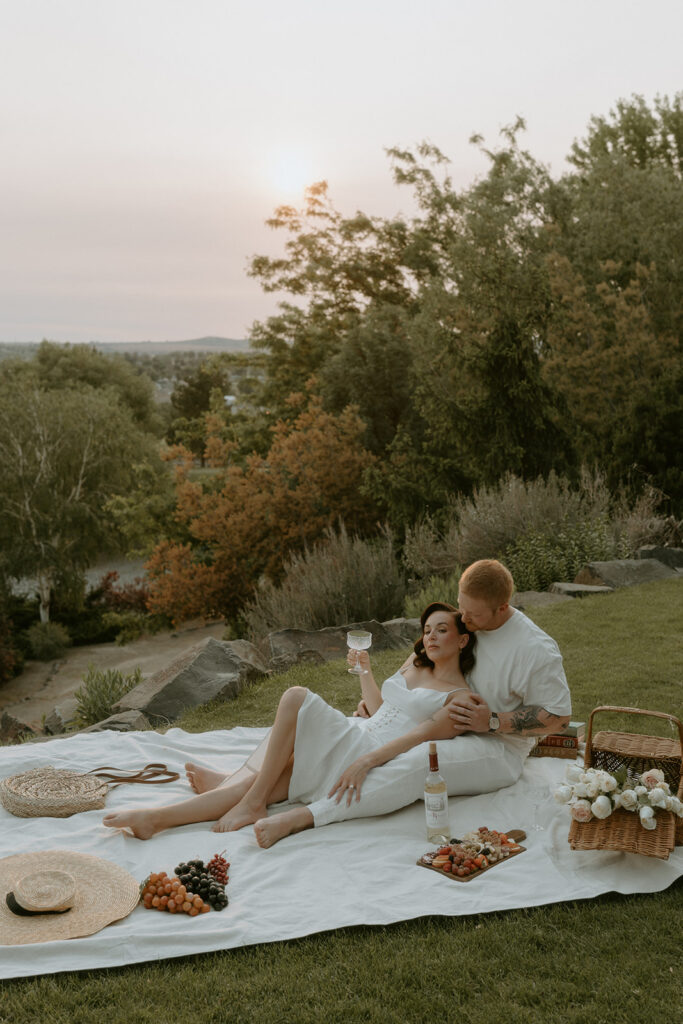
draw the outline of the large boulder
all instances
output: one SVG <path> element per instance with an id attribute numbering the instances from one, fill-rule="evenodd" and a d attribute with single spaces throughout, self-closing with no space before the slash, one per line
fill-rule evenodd
<path id="1" fill-rule="evenodd" d="M 58 735 L 63 733 L 74 726 L 79 704 L 77 698 L 68 698 L 61 703 L 53 708 L 51 712 L 47 716 L 44 723 L 45 731 L 52 735 Z"/>
<path id="2" fill-rule="evenodd" d="M 552 592 L 552 586 L 550 592 L 529 591 L 523 592 L 516 592 L 509 603 L 514 607 L 523 612 L 526 608 L 538 606 L 544 606 L 562 603 L 570 599 L 569 596 L 560 592 Z"/>
<path id="3" fill-rule="evenodd" d="M 683 568 L 683 548 L 673 547 L 665 547 L 654 545 L 641 547 L 636 553 L 636 558 L 641 559 L 655 559 L 671 568 L 676 569 Z"/>
<path id="4" fill-rule="evenodd" d="M 587 596 L 598 594 L 613 593 L 613 587 L 607 586 L 565 582 L 555 582 L 550 585 L 549 590 L 550 594 L 556 597 L 571 598 Z"/>
<path id="5" fill-rule="evenodd" d="M 138 710 L 131 710 L 113 714 L 107 718 L 95 724 L 85 728 L 79 731 L 86 733 L 103 731 L 108 730 L 122 732 L 133 731 L 143 731 L 148 730 L 152 727 L 150 721 L 145 714 Z"/>
<path id="6" fill-rule="evenodd" d="M 160 721 L 174 721 L 185 709 L 207 703 L 214 699 L 230 700 L 235 698 L 245 686 L 268 674 L 268 669 L 257 649 L 245 640 L 221 641 L 209 637 L 188 649 L 167 667 L 155 673 L 125 695 L 112 709 L 113 713 L 132 710 L 142 711 L 154 725 Z"/>
<path id="7" fill-rule="evenodd" d="M 3 711 L 0 721 L 0 741 L 4 743 L 14 743 L 23 737 L 32 736 L 35 734 L 33 729 L 28 725 L 20 721 L 7 712 Z"/>
<path id="8" fill-rule="evenodd" d="M 644 583 L 657 581 L 679 576 L 676 571 L 654 559 L 620 559 L 622 560 L 589 562 L 581 569 L 574 579 L 575 583 L 616 588 L 638 585 Z"/>
<path id="9" fill-rule="evenodd" d="M 374 620 L 358 622 L 342 626 L 329 627 L 313 631 L 298 629 L 284 629 L 269 634 L 262 645 L 271 667 L 275 671 L 282 672 L 294 665 L 300 663 L 320 664 L 345 657 L 347 651 L 346 634 L 348 630 L 355 629 L 365 630 L 372 633 L 372 649 L 376 651 L 403 649 L 411 644 L 419 632 L 419 620 L 417 624 L 417 633 L 413 634 L 412 628 L 396 625 L 397 620 L 391 620 L 393 624 L 389 626 Z M 407 640 L 403 638 L 409 631 L 411 636 Z"/>

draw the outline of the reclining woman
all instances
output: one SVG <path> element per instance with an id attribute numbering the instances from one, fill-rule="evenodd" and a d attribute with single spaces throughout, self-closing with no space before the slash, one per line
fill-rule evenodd
<path id="1" fill-rule="evenodd" d="M 311 691 L 295 685 L 282 695 L 259 772 L 255 772 L 247 765 L 233 776 L 225 777 L 216 772 L 188 764 L 188 776 L 198 795 L 178 803 L 147 810 L 124 810 L 107 814 L 102 822 L 109 827 L 130 829 L 139 839 L 147 839 L 161 830 L 191 823 L 215 821 L 214 831 L 233 831 L 253 823 L 258 845 L 267 848 L 287 835 L 335 820 L 334 810 L 345 799 L 348 810 L 353 799 L 360 801 L 364 781 L 371 769 L 428 740 L 449 739 L 463 731 L 450 717 L 450 699 L 463 690 L 470 692 L 464 675 L 474 666 L 475 636 L 467 631 L 459 613 L 449 603 L 431 603 L 421 615 L 422 633 L 407 661 L 379 688 L 374 680 L 366 651 L 350 653 L 349 658 L 360 656 L 362 698 L 371 716 L 350 719 Z M 267 806 L 284 801 L 305 805 L 267 816 Z"/>

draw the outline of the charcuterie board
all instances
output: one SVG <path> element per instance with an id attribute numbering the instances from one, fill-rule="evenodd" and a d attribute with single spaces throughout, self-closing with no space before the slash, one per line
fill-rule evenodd
<path id="1" fill-rule="evenodd" d="M 485 829 L 479 829 L 479 841 L 475 842 L 472 838 L 458 840 L 425 854 L 416 862 L 418 866 L 426 868 L 450 879 L 461 882 L 467 882 L 484 874 L 492 868 L 505 863 L 527 849 L 519 843 L 527 837 L 523 830 L 511 830 L 504 833 L 490 832 Z M 500 854 L 494 859 L 485 853 L 486 850 L 495 851 L 500 848 Z M 502 838 L 503 842 L 487 841 L 493 837 Z M 478 846 L 482 847 L 475 852 L 471 847 Z M 468 833 L 470 838 L 475 833 Z"/>

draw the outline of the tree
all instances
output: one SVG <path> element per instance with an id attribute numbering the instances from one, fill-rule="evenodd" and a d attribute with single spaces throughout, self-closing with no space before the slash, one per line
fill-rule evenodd
<path id="1" fill-rule="evenodd" d="M 160 421 L 154 399 L 153 387 L 149 378 L 143 373 L 139 372 L 121 355 L 105 355 L 89 345 L 58 344 L 43 340 L 34 357 L 31 361 L 17 361 L 3 364 L 3 376 L 20 380 L 29 379 L 37 386 L 45 390 L 69 390 L 81 386 L 114 392 L 121 406 L 128 409 L 136 426 L 143 431 L 158 434 L 160 430 Z"/>
<path id="2" fill-rule="evenodd" d="M 266 457 L 252 455 L 244 467 L 232 461 L 233 444 L 221 438 L 222 422 L 215 418 L 207 446 L 207 457 L 216 474 L 207 481 L 192 480 L 190 452 L 177 467 L 177 517 L 186 527 L 192 540 L 185 544 L 164 543 L 157 547 L 146 568 L 151 579 L 151 608 L 179 621 L 201 614 L 234 615 L 251 596 L 258 578 L 263 574 L 276 581 L 283 572 L 283 558 L 321 537 L 340 517 L 350 529 L 368 532 L 376 522 L 377 506 L 358 492 L 363 472 L 374 458 L 362 445 L 363 423 L 350 408 L 337 417 L 323 411 L 319 397 L 292 397 L 295 415 L 291 421 L 279 421 L 272 430 L 272 444 Z"/>
<path id="3" fill-rule="evenodd" d="M 0 386 L 0 478 L 4 481 L 0 494 L 0 540 L 7 574 L 14 579 L 33 575 L 37 580 L 42 621 L 49 621 L 51 592 L 58 583 L 76 579 L 102 550 L 113 547 L 116 539 L 104 507 L 111 496 L 124 491 L 131 482 L 132 467 L 151 451 L 146 437 L 132 422 L 129 410 L 122 406 L 115 391 L 88 387 L 45 390 L 29 380 L 4 380 Z"/>
<path id="4" fill-rule="evenodd" d="M 230 377 L 227 367 L 219 360 L 210 357 L 196 369 L 186 372 L 177 384 L 171 396 L 171 404 L 174 416 L 169 433 L 168 438 L 171 443 L 180 443 L 194 454 L 204 466 L 204 453 L 207 439 L 205 415 L 212 407 L 212 402 L 223 405 L 225 395 L 230 391 Z"/>

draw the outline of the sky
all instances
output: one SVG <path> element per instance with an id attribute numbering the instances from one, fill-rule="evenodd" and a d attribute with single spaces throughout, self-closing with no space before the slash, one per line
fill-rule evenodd
<path id="1" fill-rule="evenodd" d="M 252 323 L 274 313 L 278 296 L 266 295 L 247 273 L 250 256 L 282 253 L 283 236 L 264 224 L 279 204 L 300 204 L 305 186 L 325 178 L 336 206 L 348 216 L 358 209 L 380 217 L 412 212 L 410 193 L 393 185 L 386 148 L 431 141 L 450 159 L 454 185 L 465 188 L 486 169 L 482 155 L 468 141 L 475 131 L 495 147 L 501 129 L 522 115 L 528 125 L 524 145 L 559 177 L 572 142 L 584 135 L 591 115 L 607 115 L 619 97 L 673 95 L 683 88 L 683 3 L 675 0 L 365 0 L 0 0 L 0 341 L 163 341 L 213 336 L 246 338 Z"/>

